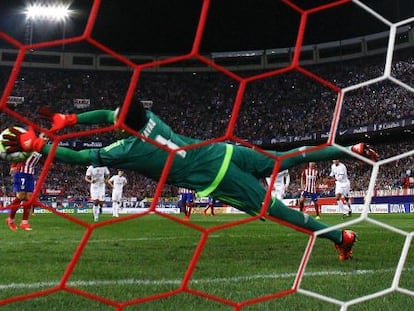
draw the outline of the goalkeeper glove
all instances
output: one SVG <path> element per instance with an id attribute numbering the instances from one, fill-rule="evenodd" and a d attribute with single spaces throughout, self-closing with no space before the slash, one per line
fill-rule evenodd
<path id="1" fill-rule="evenodd" d="M 50 129 L 50 131 L 54 132 L 59 130 L 68 126 L 72 126 L 77 124 L 77 115 L 75 114 L 70 114 L 64 115 L 66 114 L 57 113 L 53 112 L 50 108 L 43 106 L 39 108 L 38 113 L 42 118 L 50 120 L 52 122 L 52 126 Z"/>
<path id="2" fill-rule="evenodd" d="M 351 146 L 351 151 L 352 151 L 361 155 L 365 157 L 370 159 L 375 162 L 378 161 L 379 157 L 379 154 L 367 144 L 363 143 L 358 143 L 358 144 Z"/>
<path id="3" fill-rule="evenodd" d="M 3 145 L 7 146 L 6 151 L 7 153 L 11 153 L 19 151 L 25 151 L 29 152 L 33 151 L 40 152 L 47 141 L 43 138 L 38 137 L 33 129 L 34 128 L 29 127 L 28 131 L 22 132 L 18 129 L 14 127 L 10 127 L 9 130 L 12 134 L 3 134 Z"/>

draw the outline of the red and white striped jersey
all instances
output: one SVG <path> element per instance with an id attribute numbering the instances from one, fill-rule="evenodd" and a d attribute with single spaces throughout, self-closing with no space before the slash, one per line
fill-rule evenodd
<path id="1" fill-rule="evenodd" d="M 302 190 L 311 193 L 316 193 L 317 189 L 317 179 L 319 178 L 320 174 L 318 169 L 313 167 L 306 167 L 302 172 L 301 176 L 302 186 Z"/>
<path id="2" fill-rule="evenodd" d="M 21 162 L 13 163 L 12 162 L 11 167 L 13 171 L 18 172 L 30 174 L 35 174 L 35 167 L 36 165 L 39 161 L 42 156 L 42 154 L 37 152 L 32 152 L 28 158 L 25 161 Z"/>

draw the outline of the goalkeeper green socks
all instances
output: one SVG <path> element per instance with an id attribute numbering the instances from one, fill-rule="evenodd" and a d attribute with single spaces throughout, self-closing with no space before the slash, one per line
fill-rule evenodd
<path id="1" fill-rule="evenodd" d="M 308 215 L 300 212 L 294 209 L 288 207 L 284 205 L 281 201 L 275 200 L 269 210 L 269 215 L 297 226 L 308 230 L 313 232 L 327 228 L 329 226 L 325 224 L 314 219 Z M 338 244 L 342 243 L 342 230 L 334 230 L 323 234 L 319 237 L 327 238 Z"/>

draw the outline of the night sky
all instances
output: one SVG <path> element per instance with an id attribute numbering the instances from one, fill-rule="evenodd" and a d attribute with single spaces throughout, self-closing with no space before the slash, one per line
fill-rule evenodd
<path id="1" fill-rule="evenodd" d="M 177 1 L 165 0 L 102 0 L 93 34 L 94 39 L 119 52 L 167 54 L 190 52 L 192 46 L 203 0 L 181 0 Z M 294 46 L 299 24 L 300 15 L 281 1 L 269 0 L 211 0 L 200 52 L 210 52 L 278 48 Z M 353 3 L 348 3 L 319 13 L 309 15 L 307 26 L 304 38 L 304 45 L 345 39 L 377 32 L 386 31 L 388 27 Z M 37 22 L 33 27 L 33 42 L 61 39 L 64 32 L 66 37 L 80 35 L 84 29 L 93 0 L 74 0 L 69 8 L 75 12 L 66 23 Z M 20 0 L 4 1 L 0 1 L 0 30 L 24 43 L 28 41 L 28 27 L 22 11 L 27 1 Z M 366 0 L 362 2 L 392 22 L 398 21 L 414 15 L 414 0 Z M 335 2 L 327 0 L 291 0 L 298 6 L 304 9 L 310 9 L 318 5 Z M 74 44 L 65 48 L 72 50 L 85 48 L 85 44 Z M 0 47 L 9 47 L 8 43 L 0 40 Z"/>

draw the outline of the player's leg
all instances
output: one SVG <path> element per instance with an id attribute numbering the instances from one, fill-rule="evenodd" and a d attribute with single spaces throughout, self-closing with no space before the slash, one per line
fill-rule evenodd
<path id="1" fill-rule="evenodd" d="M 180 213 L 183 212 L 184 212 L 184 216 L 186 216 L 186 211 L 185 204 L 184 200 L 183 195 L 184 194 L 180 193 L 178 195 L 177 207 L 180 209 Z"/>
<path id="2" fill-rule="evenodd" d="M 20 224 L 20 228 L 27 231 L 33 230 L 32 229 L 29 223 L 29 219 L 33 206 L 33 204 L 27 204 L 29 205 L 24 204 L 23 207 L 23 211 L 22 220 Z M 28 201 L 31 200 L 35 185 L 34 175 L 32 174 L 27 174 L 25 184 L 26 194 L 24 199 Z"/>
<path id="3" fill-rule="evenodd" d="M 9 206 L 9 213 L 7 218 L 6 219 L 6 223 L 10 229 L 10 230 L 14 231 L 18 230 L 15 222 L 15 218 L 17 211 L 19 208 L 21 203 L 25 198 L 25 192 L 23 191 L 24 187 L 24 175 L 22 179 L 22 173 L 18 172 L 16 172 L 13 176 L 12 185 L 13 191 L 16 195 L 14 199 Z"/>
<path id="4" fill-rule="evenodd" d="M 203 211 L 203 216 L 206 216 L 207 214 L 207 212 L 210 206 L 210 203 L 208 202 L 205 207 Z"/>
<path id="5" fill-rule="evenodd" d="M 275 200 L 271 206 L 268 213 L 272 216 L 285 221 L 289 223 L 308 230 L 313 231 L 324 229 L 328 227 L 328 226 L 317 220 L 312 218 L 307 215 L 290 208 L 286 206 L 279 200 Z M 320 237 L 329 239 L 334 242 L 335 247 L 339 254 L 339 260 L 346 260 L 352 258 L 352 248 L 354 244 L 356 238 L 356 234 L 351 230 L 333 230 L 325 234 L 320 235 Z"/>
<path id="6" fill-rule="evenodd" d="M 343 219 L 344 218 L 348 216 L 348 211 L 344 197 L 342 193 L 342 188 L 337 186 L 336 189 L 335 193 L 338 206 L 338 207 L 342 214 Z"/>
<path id="7" fill-rule="evenodd" d="M 344 200 L 344 205 L 346 206 L 348 214 L 348 217 L 351 217 L 352 215 L 352 208 L 350 202 L 350 185 L 348 182 L 347 184 L 343 186 L 342 192 Z"/>
<path id="8" fill-rule="evenodd" d="M 112 199 L 111 197 L 112 203 L 112 216 L 115 217 L 119 217 L 118 213 L 119 207 L 119 197 L 116 191 L 113 191 L 112 194 Z"/>
<path id="9" fill-rule="evenodd" d="M 312 202 L 313 202 L 316 215 L 316 219 L 319 220 L 320 218 L 320 208 L 318 202 L 317 194 L 315 193 L 313 193 L 312 196 Z"/>
<path id="10" fill-rule="evenodd" d="M 117 208 L 118 210 L 117 203 L 118 205 L 117 201 L 113 200 L 112 201 L 112 216 L 114 217 L 118 217 L 116 216 L 117 214 Z"/>
<path id="11" fill-rule="evenodd" d="M 210 196 L 209 197 L 209 206 L 211 214 L 211 216 L 215 216 L 215 207 L 216 199 L 214 197 Z"/>
<path id="12" fill-rule="evenodd" d="M 21 204 L 25 198 L 25 192 L 18 192 L 17 191 L 16 196 L 10 205 L 10 210 L 9 215 L 8 217 L 10 222 L 14 222 L 17 212 L 21 205 Z"/>
<path id="13" fill-rule="evenodd" d="M 352 210 L 351 206 L 349 202 L 349 198 L 344 195 L 342 195 L 341 198 L 341 200 L 343 208 L 343 217 L 348 217 L 352 216 Z"/>
<path id="14" fill-rule="evenodd" d="M 98 200 L 99 211 L 99 215 L 102 215 L 103 211 L 103 202 L 100 198 L 100 200 Z"/>
<path id="15" fill-rule="evenodd" d="M 102 215 L 103 213 L 103 207 L 105 200 L 105 185 L 99 185 L 97 188 L 97 197 L 98 211 L 99 215 Z"/>
<path id="16" fill-rule="evenodd" d="M 187 199 L 188 193 L 181 193 L 181 200 L 184 211 L 185 219 L 188 219 L 190 217 L 187 203 Z"/>
<path id="17" fill-rule="evenodd" d="M 301 194 L 300 198 L 299 199 L 299 208 L 302 213 L 304 212 L 304 205 L 306 194 L 306 193 L 304 190 Z"/>
<path id="18" fill-rule="evenodd" d="M 117 202 L 116 209 L 116 216 L 114 217 L 119 217 L 119 212 L 122 207 L 122 193 L 118 193 L 117 196 L 116 204 Z"/>
<path id="19" fill-rule="evenodd" d="M 288 223 L 310 231 L 315 231 L 327 228 L 328 226 L 315 220 L 308 215 L 284 205 L 281 201 L 274 199 L 271 203 L 268 213 L 269 215 L 284 221 Z M 250 214 L 256 213 L 257 215 L 260 211 L 261 203 L 264 197 L 264 193 L 261 199 L 254 200 L 256 203 L 252 202 L 253 192 L 252 190 L 248 196 L 240 193 L 232 193 L 226 190 L 227 195 L 222 194 L 221 192 L 215 191 L 215 196 L 220 200 Z M 329 239 L 336 243 L 341 243 L 342 239 L 341 231 L 337 230 L 334 230 L 320 236 Z M 256 195 L 253 197 L 260 197 L 256 188 Z M 232 199 L 237 195 L 240 199 Z M 252 208 L 253 204 L 257 206 Z"/>
<path id="20" fill-rule="evenodd" d="M 250 214 L 259 213 L 266 194 L 266 190 L 260 182 L 255 177 L 240 170 L 238 167 L 231 163 L 226 174 L 220 184 L 213 193 L 215 198 Z M 269 215 L 295 226 L 314 232 L 320 230 L 328 228 L 329 226 L 312 218 L 305 214 L 284 205 L 282 201 L 275 199 L 271 202 L 267 211 Z M 351 257 L 351 251 L 355 238 L 355 234 L 351 231 L 332 230 L 319 236 L 328 239 L 334 242 L 340 252 L 341 259 L 347 259 Z"/>
<path id="21" fill-rule="evenodd" d="M 29 223 L 29 219 L 31 212 L 33 204 L 29 204 L 29 205 L 24 204 L 23 207 L 23 211 L 22 220 L 19 226 L 20 226 L 20 228 L 26 231 L 31 231 L 32 229 Z M 29 197 L 28 199 L 30 199 Z M 30 195 L 29 196 L 30 198 Z"/>
<path id="22" fill-rule="evenodd" d="M 189 219 L 192 213 L 193 206 L 194 202 L 194 199 L 192 193 L 188 193 L 187 195 L 187 199 L 185 205 L 187 210 L 186 215 L 187 220 Z"/>
<path id="23" fill-rule="evenodd" d="M 207 212 L 210 208 L 211 215 L 214 216 L 214 200 L 210 195 L 208 198 L 208 201 L 203 211 L 203 215 L 206 216 L 207 214 Z"/>
<path id="24" fill-rule="evenodd" d="M 350 198 L 346 196 L 345 199 L 346 204 L 348 208 L 348 216 L 351 217 L 352 215 L 352 208 L 350 202 Z"/>
<path id="25" fill-rule="evenodd" d="M 116 217 L 119 217 L 119 212 L 122 205 L 122 204 L 121 200 L 119 200 L 115 203 L 117 203 L 116 214 L 115 218 Z"/>
<path id="26" fill-rule="evenodd" d="M 187 201 L 189 209 L 188 211 L 188 215 L 191 216 L 192 210 L 194 206 L 194 196 L 193 192 L 192 192 L 187 195 Z"/>
<path id="27" fill-rule="evenodd" d="M 105 200 L 103 195 L 103 197 L 101 196 L 98 202 L 99 208 L 99 215 L 102 215 L 103 213 L 104 200 Z"/>
<path id="28" fill-rule="evenodd" d="M 121 193 L 119 202 L 117 203 L 119 203 L 118 206 L 118 211 L 123 211 L 124 205 L 125 204 L 123 200 L 123 194 Z"/>
<path id="29" fill-rule="evenodd" d="M 271 151 L 267 150 L 267 152 L 278 157 L 292 155 L 281 162 L 280 171 L 302 164 L 309 162 L 313 162 L 336 159 L 350 158 L 351 156 L 335 146 L 327 146 L 320 149 L 309 151 L 315 147 L 305 146 L 303 147 L 297 148 L 284 152 Z M 265 178 L 271 175 L 275 165 L 275 160 L 257 151 L 250 148 L 234 148 L 232 157 L 232 161 L 244 171 L 252 174 L 258 178 Z M 369 157 L 374 151 L 371 149 L 367 149 L 365 144 L 360 144 L 346 147 L 351 151 Z M 307 152 L 305 153 L 297 153 L 300 152 Z"/>
<path id="30" fill-rule="evenodd" d="M 187 201 L 185 204 L 186 208 L 187 213 L 186 211 L 187 218 L 189 218 L 191 216 L 192 208 L 191 202 Z"/>
<path id="31" fill-rule="evenodd" d="M 17 226 L 15 220 L 16 215 L 19 208 L 20 208 L 21 204 L 25 198 L 25 192 L 19 191 L 17 193 L 16 191 L 16 196 L 9 206 L 9 213 L 7 218 L 6 219 L 6 223 L 8 226 L 10 230 L 15 231 L 17 230 Z"/>
<path id="32" fill-rule="evenodd" d="M 258 180 L 253 176 L 242 171 L 238 168 L 231 164 L 226 175 L 221 182 L 219 186 L 213 193 L 216 198 L 221 201 L 251 214 L 258 214 L 259 213 L 266 194 L 266 190 Z M 287 207 L 281 200 L 274 199 L 271 203 L 268 209 L 268 214 L 294 225 L 311 231 L 315 231 L 327 228 L 327 225 L 317 221 L 310 217 L 294 209 Z M 342 238 L 340 230 L 334 230 L 321 236 L 330 239 L 336 243 L 340 243 Z"/>
<path id="33" fill-rule="evenodd" d="M 98 222 L 99 220 L 99 207 L 98 203 L 99 195 L 97 187 L 96 188 L 94 184 L 91 184 L 90 187 L 90 197 L 92 201 L 92 211 L 94 222 Z"/>
<path id="34" fill-rule="evenodd" d="M 190 216 L 188 202 L 188 198 L 187 200 L 188 193 L 182 193 L 181 195 L 182 199 L 185 217 L 183 218 L 186 220 L 188 220 Z"/>
<path id="35" fill-rule="evenodd" d="M 342 211 L 342 217 L 344 218 L 350 216 L 351 216 L 352 212 L 351 208 L 347 200 L 347 194 L 349 194 L 349 185 L 340 183 L 336 185 L 335 191 L 336 197 L 340 211 Z"/>
<path id="36" fill-rule="evenodd" d="M 99 202 L 96 191 L 91 189 L 91 198 L 93 202 L 93 205 L 92 210 L 93 214 L 94 222 L 98 222 L 99 220 Z"/>

